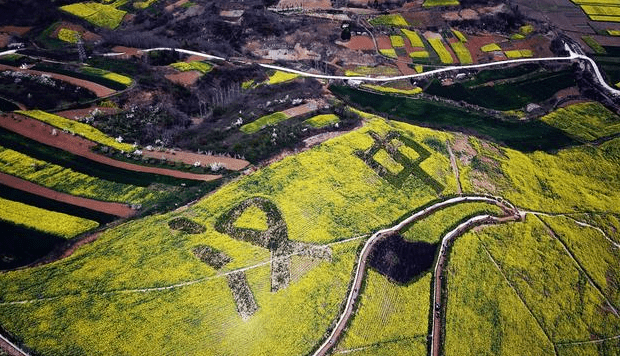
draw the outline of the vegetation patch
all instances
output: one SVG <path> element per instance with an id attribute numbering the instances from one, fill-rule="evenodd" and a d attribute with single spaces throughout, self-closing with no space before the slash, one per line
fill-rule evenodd
<path id="1" fill-rule="evenodd" d="M 439 56 L 440 60 L 443 64 L 448 64 L 453 63 L 453 59 L 451 55 L 445 47 L 441 38 L 431 38 L 427 39 L 431 46 Z"/>
<path id="2" fill-rule="evenodd" d="M 101 77 L 115 82 L 123 85 L 126 87 L 130 86 L 133 82 L 131 78 L 123 75 L 112 72 L 102 69 L 88 66 L 84 66 L 80 68 L 80 72 L 87 74 Z"/>
<path id="3" fill-rule="evenodd" d="M 582 40 L 597 54 L 605 54 L 607 53 L 604 47 L 599 44 L 593 37 L 589 36 L 581 36 Z"/>
<path id="4" fill-rule="evenodd" d="M 419 37 L 418 33 L 412 30 L 405 29 L 401 29 L 402 33 L 408 38 L 413 48 L 414 47 L 418 47 L 423 48 L 425 47 L 420 36 Z"/>
<path id="5" fill-rule="evenodd" d="M 179 71 L 190 71 L 195 70 L 205 74 L 209 72 L 213 69 L 212 65 L 208 63 L 200 61 L 193 61 L 189 62 L 176 62 L 169 65 Z"/>
<path id="6" fill-rule="evenodd" d="M 86 2 L 82 3 L 77 3 L 61 6 L 60 9 L 68 13 L 81 18 L 97 26 L 104 27 L 110 29 L 114 29 L 118 27 L 122 21 L 126 13 L 125 11 L 119 10 L 112 5 L 104 4 L 93 2 Z"/>
<path id="7" fill-rule="evenodd" d="M 431 155 L 426 149 L 416 142 L 396 132 L 388 132 L 384 138 L 373 132 L 369 133 L 374 140 L 374 145 L 365 151 L 358 151 L 357 155 L 362 159 L 379 175 L 397 187 L 401 187 L 406 178 L 413 174 L 423 182 L 431 187 L 439 194 L 445 187 L 423 170 L 419 165 Z M 393 147 L 390 143 L 394 139 L 396 139 L 405 145 L 415 150 L 418 154 L 417 160 L 411 161 L 403 154 L 398 150 Z M 385 152 L 385 154 L 381 154 L 376 158 L 377 153 L 381 151 Z M 383 162 L 377 162 L 378 159 Z"/>
<path id="8" fill-rule="evenodd" d="M 395 50 L 396 49 L 390 48 L 392 49 L 379 49 L 379 52 L 383 55 L 387 57 L 395 59 L 398 58 L 397 54 Z"/>
<path id="9" fill-rule="evenodd" d="M 256 230 L 257 231 L 265 231 L 268 229 L 267 216 L 265 212 L 261 209 L 255 205 L 251 205 L 243 211 L 243 212 L 235 221 L 233 225 L 235 228 Z"/>
<path id="10" fill-rule="evenodd" d="M 527 49 L 523 49 L 521 50 L 512 50 L 504 51 L 504 55 L 505 54 L 507 58 L 513 59 L 518 58 L 529 58 L 533 57 L 533 53 L 532 50 Z"/>
<path id="11" fill-rule="evenodd" d="M 549 114 L 542 117 L 541 120 L 550 125 L 558 128 L 575 138 L 583 142 L 593 141 L 603 137 L 611 136 L 620 133 L 620 117 L 606 108 L 601 104 L 597 102 L 590 102 L 571 105 L 567 107 L 559 109 Z"/>
<path id="12" fill-rule="evenodd" d="M 192 251 L 196 257 L 210 266 L 214 268 L 219 270 L 225 265 L 232 261 L 232 258 L 223 252 L 209 246 L 203 245 L 199 245 L 192 249 Z"/>
<path id="13" fill-rule="evenodd" d="M 486 52 L 501 51 L 501 47 L 495 43 L 491 43 L 491 44 L 484 45 L 481 47 L 481 51 Z"/>
<path id="14" fill-rule="evenodd" d="M 379 92 L 399 94 L 409 95 L 413 95 L 418 94 L 422 92 L 422 88 L 416 87 L 412 89 L 401 89 L 385 86 L 368 84 L 364 84 L 363 87 L 366 88 L 374 90 Z"/>
<path id="15" fill-rule="evenodd" d="M 244 125 L 240 127 L 241 131 L 247 134 L 252 134 L 257 132 L 267 126 L 272 126 L 278 123 L 289 119 L 289 116 L 282 112 L 276 112 L 269 115 L 264 116 L 250 123 Z"/>
<path id="16" fill-rule="evenodd" d="M 20 111 L 15 112 L 23 115 L 39 120 L 57 128 L 74 133 L 94 142 L 128 152 L 133 152 L 135 149 L 133 145 L 122 143 L 106 135 L 92 126 L 39 110 Z"/>
<path id="17" fill-rule="evenodd" d="M 391 35 L 390 37 L 391 45 L 394 47 L 404 47 L 404 38 L 398 35 Z"/>
<path id="18" fill-rule="evenodd" d="M 197 223 L 185 217 L 179 217 L 169 221 L 168 224 L 169 227 L 174 230 L 179 230 L 191 234 L 200 234 L 206 231 L 205 226 Z"/>
<path id="19" fill-rule="evenodd" d="M 278 84 L 290 81 L 295 79 L 300 76 L 299 75 L 299 74 L 280 71 L 275 71 L 274 74 L 270 75 L 267 81 L 267 84 L 272 85 Z"/>
<path id="20" fill-rule="evenodd" d="M 462 32 L 455 29 L 451 29 L 451 30 L 456 37 L 460 42 L 465 43 L 467 42 L 467 38 L 466 37 Z"/>
<path id="21" fill-rule="evenodd" d="M 457 0 L 425 0 L 423 4 L 423 7 L 430 8 L 430 7 L 449 6 L 457 6 L 461 3 Z"/>
<path id="22" fill-rule="evenodd" d="M 77 43 L 78 39 L 79 32 L 77 31 L 66 28 L 60 28 L 58 32 L 58 39 L 59 39 L 65 42 L 72 43 Z"/>
<path id="23" fill-rule="evenodd" d="M 38 231 L 51 234 L 69 239 L 75 236 L 95 228 L 99 226 L 98 222 L 57 212 L 46 210 L 18 202 L 0 198 L 0 220 L 8 222 L 28 228 L 34 229 Z"/>
<path id="24" fill-rule="evenodd" d="M 335 124 L 339 122 L 341 120 L 334 114 L 324 114 L 322 115 L 318 115 L 304 121 L 304 123 L 305 123 L 315 128 L 321 128 Z"/>
<path id="25" fill-rule="evenodd" d="M 462 42 L 453 42 L 455 43 L 450 43 L 450 45 L 458 58 L 461 64 L 472 64 L 473 60 L 469 51 Z"/>
<path id="26" fill-rule="evenodd" d="M 381 26 L 381 25 L 385 26 L 404 27 L 408 27 L 409 25 L 402 15 L 398 14 L 389 14 L 385 15 L 381 15 L 374 18 L 369 21 L 371 25 L 377 26 Z"/>
<path id="27" fill-rule="evenodd" d="M 410 57 L 414 59 L 425 59 L 430 57 L 429 52 L 424 50 L 425 51 L 414 51 L 410 53 L 409 54 Z M 416 68 L 416 71 L 420 72 L 422 71 L 418 71 Z"/>

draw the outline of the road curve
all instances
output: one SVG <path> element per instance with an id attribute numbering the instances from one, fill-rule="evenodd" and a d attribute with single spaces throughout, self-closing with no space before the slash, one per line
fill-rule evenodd
<path id="1" fill-rule="evenodd" d="M 483 225 L 487 225 L 519 220 L 521 216 L 518 211 L 512 211 L 512 214 L 500 218 L 489 215 L 482 215 L 476 216 L 464 222 L 448 233 L 443 237 L 440 249 L 434 271 L 433 304 L 430 311 L 433 313 L 431 335 L 432 339 L 430 356 L 439 356 L 441 341 L 441 325 L 442 311 L 446 310 L 442 304 L 442 281 L 443 271 L 446 265 L 447 249 L 452 240 L 461 235 L 473 227 Z"/>
<path id="2" fill-rule="evenodd" d="M 513 212 L 517 210 L 513 205 L 503 199 L 489 196 L 463 196 L 449 199 L 435 204 L 417 212 L 393 227 L 380 230 L 373 234 L 367 241 L 363 247 L 358 260 L 355 274 L 344 309 L 330 335 L 313 354 L 315 356 L 324 356 L 334 346 L 336 341 L 344 329 L 353 312 L 353 308 L 359 294 L 361 287 L 365 271 L 367 258 L 375 243 L 382 238 L 398 232 L 408 225 L 436 211 L 455 204 L 469 202 L 485 202 L 497 205 L 507 212 Z"/>

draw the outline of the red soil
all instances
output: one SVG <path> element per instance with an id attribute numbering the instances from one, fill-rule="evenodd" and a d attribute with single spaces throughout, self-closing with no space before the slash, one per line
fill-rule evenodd
<path id="1" fill-rule="evenodd" d="M 48 75 L 52 78 L 59 80 L 64 81 L 77 86 L 85 88 L 93 92 L 96 96 L 100 98 L 109 96 L 115 93 L 115 91 L 106 87 L 89 81 L 76 78 L 64 75 L 53 73 L 44 72 L 35 70 L 22 69 L 6 65 L 0 64 L 0 70 L 9 70 L 13 71 L 22 72 L 34 75 L 40 75 L 44 74 Z"/>
<path id="2" fill-rule="evenodd" d="M 468 41 L 464 44 L 471 54 L 474 63 L 484 62 L 488 62 L 493 60 L 493 53 L 491 52 L 487 53 L 480 50 L 481 47 L 488 44 L 495 43 L 499 44 L 506 41 L 504 37 L 496 35 L 490 34 L 484 35 L 467 35 Z"/>
<path id="3" fill-rule="evenodd" d="M 56 28 L 50 35 L 51 38 L 58 38 L 58 33 L 60 29 L 64 28 L 79 32 L 84 40 L 88 42 L 93 42 L 98 41 L 102 39 L 102 37 L 94 33 L 87 30 L 81 26 L 76 24 L 65 22 L 61 22 Z"/>
<path id="4" fill-rule="evenodd" d="M 349 42 L 346 43 L 346 47 L 352 50 L 374 50 L 374 43 L 372 39 L 368 36 L 352 36 Z"/>
<path id="5" fill-rule="evenodd" d="M 409 67 L 408 64 L 411 61 L 409 57 L 398 57 L 398 59 L 396 62 L 396 64 L 398 68 L 403 75 L 409 75 L 418 73 L 414 69 Z"/>
<path id="6" fill-rule="evenodd" d="M 392 47 L 390 39 L 388 36 L 378 36 L 376 37 L 378 48 L 381 49 L 391 49 Z"/>
<path id="7" fill-rule="evenodd" d="M 200 78 L 202 74 L 198 71 L 193 70 L 191 71 L 182 72 L 171 74 L 165 75 L 165 78 L 173 82 L 187 87 L 192 85 Z"/>
<path id="8" fill-rule="evenodd" d="M 319 105 L 318 103 L 314 101 L 309 101 L 311 102 L 294 107 L 281 111 L 290 117 L 293 117 L 309 113 L 314 111 L 318 109 Z"/>
<path id="9" fill-rule="evenodd" d="M 0 48 L 2 48 L 7 47 L 10 42 L 11 38 L 11 35 L 4 33 L 0 33 Z"/>
<path id="10" fill-rule="evenodd" d="M 106 114 L 111 114 L 115 113 L 119 110 L 115 108 L 103 107 L 92 107 L 90 108 L 67 110 L 53 113 L 62 117 L 73 120 L 80 119 L 89 116 L 93 110 L 98 109 L 102 112 Z"/>
<path id="11" fill-rule="evenodd" d="M 129 217 L 135 214 L 135 210 L 131 209 L 128 205 L 119 203 L 106 202 L 80 197 L 58 192 L 53 190 L 13 176 L 4 173 L 0 173 L 0 183 L 7 186 L 58 201 L 116 216 L 123 217 Z"/>
<path id="12" fill-rule="evenodd" d="M 24 116 L 16 114 L 5 114 L 0 116 L 0 126 L 23 136 L 53 147 L 59 148 L 76 155 L 107 165 L 131 171 L 150 173 L 169 176 L 184 179 L 207 181 L 211 181 L 222 177 L 219 175 L 197 174 L 162 168 L 142 166 L 120 161 L 92 152 L 91 149 L 95 143 L 81 137 L 62 132 L 62 130 L 56 129 L 56 136 L 52 135 L 53 127 L 37 120 Z"/>
<path id="13" fill-rule="evenodd" d="M 202 166 L 206 166 L 212 163 L 218 162 L 224 165 L 225 168 L 229 170 L 240 170 L 246 167 L 249 163 L 248 161 L 221 156 L 217 156 L 201 154 L 183 151 L 175 151 L 171 150 L 162 152 L 143 150 L 143 156 L 146 157 L 158 159 L 164 157 L 169 161 L 180 161 L 187 164 L 193 164 L 196 162 L 200 162 Z"/>
<path id="14" fill-rule="evenodd" d="M 32 29 L 32 27 L 18 26 L 1 26 L 0 28 L 0 32 L 8 33 L 9 34 L 13 35 L 22 36 Z"/>

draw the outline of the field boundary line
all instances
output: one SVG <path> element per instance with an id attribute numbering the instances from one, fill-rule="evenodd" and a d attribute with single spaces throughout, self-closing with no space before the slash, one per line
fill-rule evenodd
<path id="1" fill-rule="evenodd" d="M 581 341 L 569 342 L 565 342 L 557 343 L 558 346 L 564 346 L 579 345 L 584 344 L 601 343 L 609 340 L 620 339 L 620 335 L 616 335 L 610 337 L 592 340 Z"/>
<path id="2" fill-rule="evenodd" d="M 450 161 L 452 168 L 457 184 L 457 189 L 458 195 L 462 195 L 462 186 L 460 180 L 460 174 L 457 162 L 449 141 L 450 140 L 446 140 L 446 144 L 448 152 L 450 157 Z"/>
<path id="3" fill-rule="evenodd" d="M 487 254 L 490 260 L 495 266 L 506 282 L 517 296 L 518 298 L 525 307 L 536 322 L 538 326 L 546 337 L 549 342 L 553 347 L 555 355 L 558 355 L 556 345 L 552 340 L 550 336 L 545 329 L 540 321 L 525 301 L 524 299 L 512 283 L 507 277 L 502 269 L 492 255 L 482 240 L 479 239 L 483 248 Z"/>

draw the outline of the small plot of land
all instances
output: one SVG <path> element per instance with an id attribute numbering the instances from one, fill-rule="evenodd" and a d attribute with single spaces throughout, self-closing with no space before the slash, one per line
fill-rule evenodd
<path id="1" fill-rule="evenodd" d="M 68 13 L 84 19 L 89 22 L 97 26 L 113 29 L 119 26 L 127 12 L 118 9 L 112 5 L 110 5 L 92 2 L 86 3 L 76 3 L 59 7 L 60 9 Z"/>
<path id="2" fill-rule="evenodd" d="M 79 121 L 87 117 L 92 117 L 95 113 L 99 112 L 103 114 L 112 114 L 116 113 L 120 110 L 116 108 L 107 107 L 95 106 L 94 107 L 79 109 L 66 110 L 58 112 L 55 112 L 55 115 L 63 117 L 67 119 Z"/>
<path id="3" fill-rule="evenodd" d="M 357 36 L 352 36 L 350 40 L 346 43 L 346 47 L 353 50 L 364 50 L 368 51 L 376 49 L 373 41 L 371 37 L 363 35 L 361 36 L 355 35 Z"/>
<path id="4" fill-rule="evenodd" d="M 338 117 L 336 115 L 332 114 L 325 114 L 323 115 L 318 115 L 306 120 L 305 123 L 306 123 L 313 127 L 318 128 L 326 127 L 327 126 L 332 125 L 339 122 L 340 121 Z"/>

